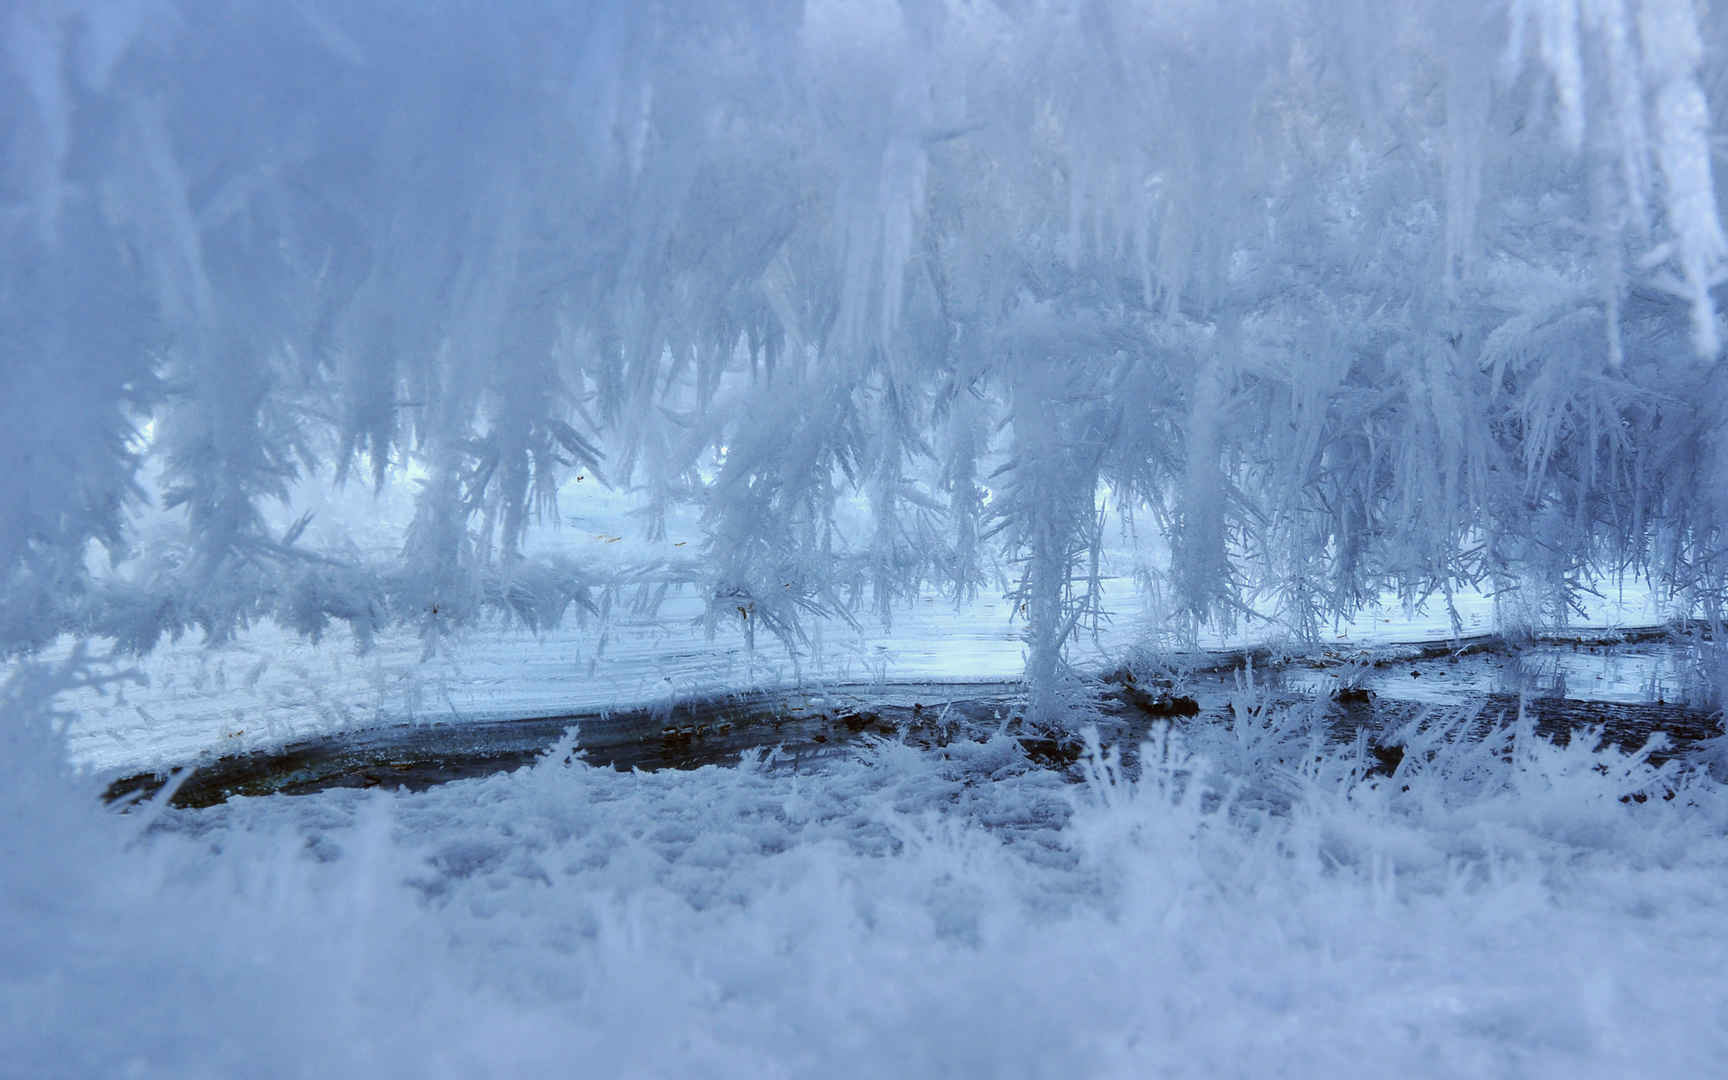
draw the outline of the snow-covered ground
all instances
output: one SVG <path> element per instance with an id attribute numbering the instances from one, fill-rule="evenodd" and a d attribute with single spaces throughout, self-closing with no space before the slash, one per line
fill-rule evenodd
<path id="1" fill-rule="evenodd" d="M 747 652 L 735 626 L 704 636 L 696 597 L 673 594 L 660 611 L 546 633 L 479 629 L 428 661 L 411 634 L 386 635 L 364 656 L 339 636 L 315 647 L 262 625 L 220 649 L 189 641 L 161 648 L 136 666 L 148 681 L 64 692 L 66 743 L 9 732 L 0 906 L 0 1072 L 21 1076 L 1337 1076 L 1706 1076 L 1728 1050 L 1728 799 L 1711 779 L 1521 737 L 1513 751 L 1418 732 L 1397 778 L 1366 781 L 1355 755 L 1305 755 L 1304 715 L 1270 708 L 1151 747 L 1141 779 L 1124 781 L 1100 758 L 1083 786 L 1032 766 L 1006 737 L 932 753 L 876 740 L 810 764 L 758 752 L 735 767 L 633 774 L 588 766 L 566 745 L 533 768 L 416 793 L 377 791 L 234 800 L 210 811 L 101 808 L 96 776 L 371 724 L 558 715 L 773 684 L 1014 679 L 1024 654 L 1003 601 L 919 605 L 886 628 L 825 623 L 796 665 L 772 642 Z M 1389 606 L 1333 631 L 1338 653 L 1448 636 L 1448 617 Z M 1109 665 L 1157 626 L 1122 574 L 1106 583 L 1114 621 L 1074 650 L 1081 664 Z M 1668 614 L 1640 590 L 1591 610 L 1588 626 L 1648 626 Z M 1458 604 L 1467 634 L 1492 629 L 1491 602 L 1473 595 Z"/>
<path id="2" fill-rule="evenodd" d="M 14 739 L 6 803 L 0 1038 L 12 1075 L 1181 1076 L 1706 1076 L 1728 1049 L 1728 799 L 1713 780 L 1523 737 L 1504 761 L 1495 747 L 1418 733 L 1399 776 L 1368 782 L 1353 755 L 1305 756 L 1302 715 L 1269 709 L 1150 748 L 1155 766 L 1130 783 L 1097 760 L 1090 783 L 1069 786 L 1002 739 L 932 753 L 882 741 L 802 767 L 763 752 L 733 767 L 631 774 L 589 767 L 564 746 L 535 768 L 413 793 L 380 791 L 243 799 L 209 811 L 138 810 L 121 818 L 98 806 L 90 778 L 62 781 L 55 742 Z M 707 641 L 676 601 L 657 619 L 556 634 L 479 633 L 428 663 L 405 636 L 357 658 L 339 641 L 314 649 L 262 628 L 220 651 L 180 645 L 147 658 L 148 686 L 70 693 L 72 756 L 86 766 L 167 761 L 367 722 L 542 715 L 792 679 L 770 648 L 748 657 L 734 634 Z M 957 616 L 934 605 L 803 659 L 804 680 L 1013 677 L 1021 646 L 1000 605 L 983 602 Z M 1444 636 L 1444 619 L 1384 611 L 1339 630 L 1341 647 Z M 1592 621 L 1633 626 L 1661 615 L 1642 595 Z M 1122 618 L 1098 658 L 1133 642 L 1136 620 Z M 1487 603 L 1465 606 L 1467 628 L 1486 629 Z"/>
<path id="3" fill-rule="evenodd" d="M 587 767 L 564 746 L 536 767 L 412 794 L 379 791 L 235 800 L 213 811 L 109 813 L 89 788 L 58 782 L 48 740 L 8 747 L 0 907 L 0 1070 L 15 1076 L 1706 1076 L 1728 1055 L 1728 799 L 1713 780 L 1521 737 L 1509 749 L 1415 732 L 1397 777 L 1365 782 L 1352 756 L 1305 756 L 1301 715 L 1268 710 L 1150 747 L 1141 780 L 1122 781 L 1100 760 L 1083 786 L 1028 765 L 1011 739 L 959 745 L 939 754 L 878 742 L 804 772 L 764 754 L 735 767 L 633 774 Z"/>
<path id="4" fill-rule="evenodd" d="M 733 768 L 621 774 L 559 751 L 536 768 L 432 789 L 241 799 L 208 811 L 139 810 L 119 818 L 95 799 L 97 777 L 366 725 L 560 715 L 768 685 L 1015 679 L 1024 661 L 1020 630 L 1000 598 L 918 604 L 891 625 L 822 623 L 796 663 L 772 641 L 748 651 L 735 625 L 704 635 L 698 598 L 674 592 L 653 616 L 624 613 L 542 634 L 482 627 L 425 661 L 412 633 L 387 633 L 363 656 L 338 634 L 316 647 L 263 624 L 218 649 L 190 640 L 165 646 L 135 665 L 145 680 L 63 692 L 67 739 L 15 745 L 7 812 L 0 1040 L 15 1075 L 646 1075 L 851 1076 L 1702 1075 L 1727 1049 L 1728 801 L 1714 782 L 1524 739 L 1508 764 L 1476 745 L 1437 740 L 1432 761 L 1414 752 L 1397 782 L 1366 782 L 1351 755 L 1301 767 L 1302 715 L 1269 710 L 1153 748 L 1165 764 L 1128 783 L 1101 767 L 1080 787 L 1033 767 L 1008 738 L 931 753 L 880 741 L 802 765 L 761 752 Z M 1116 550 L 1105 594 L 1113 621 L 1073 649 L 1081 665 L 1111 665 L 1158 626 L 1126 576 L 1138 553 Z M 1449 635 L 1443 611 L 1407 612 L 1390 603 L 1332 631 L 1338 654 Z M 1592 609 L 1587 626 L 1648 626 L 1668 614 L 1639 589 Z M 567 542 L 611 556 L 618 522 L 597 519 Z M 1458 601 L 1466 634 L 1492 629 L 1492 602 L 1475 595 Z M 1681 785 L 1677 798 L 1619 801 Z"/>

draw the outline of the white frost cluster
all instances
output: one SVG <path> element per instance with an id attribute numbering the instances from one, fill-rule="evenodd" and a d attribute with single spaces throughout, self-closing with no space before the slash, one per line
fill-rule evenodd
<path id="1" fill-rule="evenodd" d="M 1628 753 L 1592 753 L 1587 733 L 1560 749 L 1520 729 L 1487 744 L 1466 737 L 1467 715 L 1416 733 L 1396 777 L 1367 779 L 1349 752 L 1314 761 L 1301 715 L 1244 709 L 1233 728 L 1148 744 L 1137 780 L 1095 747 L 1083 786 L 1030 766 L 1013 739 L 953 744 L 945 755 L 886 742 L 812 772 L 757 754 L 735 767 L 624 774 L 582 763 L 570 738 L 533 768 L 413 794 L 357 791 L 252 799 L 185 814 L 148 807 L 116 819 L 34 747 L 11 740 L 0 763 L 0 838 L 7 854 L 0 918 L 0 1043 L 17 1075 L 512 1076 L 1215 1076 L 1710 1075 L 1725 1052 L 1728 808 L 1720 785 Z M 33 687 L 12 683 L 0 705 L 13 720 Z"/>
<path id="2" fill-rule="evenodd" d="M 1182 630 L 1264 609 L 1303 636 L 1389 587 L 1416 601 L 1468 586 L 1529 595 L 1556 620 L 1604 577 L 1633 569 L 1710 614 L 1722 596 L 1727 455 L 1713 290 L 1728 260 L 1712 158 L 1724 19 L 1687 0 L 949 2 L 391 3 L 19 0 L 1 15 L 0 312 L 0 506 L 0 649 L 25 652 L 63 632 L 109 636 L 138 651 L 194 626 L 217 638 L 266 617 L 316 637 L 335 619 L 365 638 L 387 623 L 415 625 L 427 644 L 493 610 L 535 627 L 609 606 L 622 588 L 699 590 L 714 620 L 739 619 L 800 649 L 810 614 L 892 609 L 919 592 L 1001 590 L 1026 614 L 1033 681 L 1054 686 L 1072 630 L 1099 617 L 1096 559 L 1105 531 L 1128 519 L 1160 532 L 1171 558 L 1150 577 Z M 600 481 L 631 491 L 652 540 L 675 511 L 702 515 L 701 555 L 645 561 L 622 579 L 529 539 Z M 350 546 L 305 516 L 311 486 L 360 479 L 412 498 L 387 545 Z"/>

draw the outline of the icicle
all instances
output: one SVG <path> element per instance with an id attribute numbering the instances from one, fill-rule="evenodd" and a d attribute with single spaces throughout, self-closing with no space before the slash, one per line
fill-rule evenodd
<path id="1" fill-rule="evenodd" d="M 1630 204 L 1629 223 L 1637 230 L 1647 229 L 1650 186 L 1650 163 L 1643 90 L 1638 57 L 1631 39 L 1631 27 L 1624 0 L 1583 0 L 1583 26 L 1597 38 L 1606 68 L 1614 146 L 1618 152 L 1624 194 Z"/>
<path id="2" fill-rule="evenodd" d="M 1658 159 L 1664 179 L 1666 209 L 1682 279 L 1682 291 L 1692 306 L 1694 347 L 1702 357 L 1714 358 L 1721 346 L 1710 289 L 1723 279 L 1724 264 L 1728 259 L 1728 242 L 1717 210 L 1711 162 L 1711 138 L 1708 106 L 1696 74 L 1704 53 L 1691 0 L 1643 0 L 1639 24 L 1646 84 L 1651 87 Z"/>
<path id="3" fill-rule="evenodd" d="M 1444 271 L 1448 290 L 1455 294 L 1459 277 L 1473 255 L 1478 203 L 1481 197 L 1483 163 L 1490 96 L 1486 78 L 1465 56 L 1455 55 L 1448 67 L 1446 82 L 1446 134 L 1449 150 L 1445 158 L 1446 180 L 1446 237 Z"/>
<path id="4" fill-rule="evenodd" d="M 1599 165 L 1591 169 L 1592 210 L 1596 221 L 1596 260 L 1598 287 L 1604 310 L 1605 336 L 1610 369 L 1618 371 L 1624 364 L 1624 353 L 1621 330 L 1621 297 L 1624 274 L 1622 251 L 1622 215 L 1607 168 Z"/>
<path id="5" fill-rule="evenodd" d="M 1578 0 L 1542 0 L 1538 17 L 1542 57 L 1554 82 L 1562 136 L 1567 146 L 1575 150 L 1581 146 L 1585 121 L 1585 97 L 1582 59 L 1580 53 Z"/>

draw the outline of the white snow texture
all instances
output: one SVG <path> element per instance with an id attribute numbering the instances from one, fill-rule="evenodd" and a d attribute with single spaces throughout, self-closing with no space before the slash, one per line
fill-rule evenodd
<path id="1" fill-rule="evenodd" d="M 1548 745 L 1523 726 L 1483 743 L 1443 709 L 1409 732 L 1397 776 L 1365 778 L 1360 750 L 1311 744 L 1304 711 L 1242 704 L 1234 726 L 1160 736 L 1135 780 L 1094 747 L 1088 782 L 1065 786 L 1004 735 L 937 753 L 879 741 L 804 768 L 765 751 L 734 767 L 645 775 L 589 768 L 568 743 L 532 769 L 428 791 L 240 799 L 212 811 L 102 808 L 91 774 L 294 735 L 446 708 L 488 715 L 638 703 L 688 691 L 860 674 L 1024 678 L 1031 726 L 1085 730 L 1084 675 L 1128 650 L 1251 639 L 1312 646 L 1401 604 L 1442 636 L 1601 619 L 1626 581 L 1651 611 L 1721 626 L 1728 589 L 1728 396 L 1718 289 L 1728 277 L 1715 119 L 1728 107 L 1728 4 L 1649 0 L 13 0 L 0 7 L 0 969 L 0 1075 L 1702 1076 L 1728 1061 L 1728 803 L 1705 765 Z M 205 648 L 220 681 L 129 691 L 123 669 L 185 673 Z M 462 658 L 483 657 L 493 682 L 460 681 Z"/>

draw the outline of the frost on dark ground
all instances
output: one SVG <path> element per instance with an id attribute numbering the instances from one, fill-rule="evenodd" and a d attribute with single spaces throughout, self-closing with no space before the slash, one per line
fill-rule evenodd
<path id="1" fill-rule="evenodd" d="M 1163 729 L 1143 749 L 1136 781 L 1093 744 L 1079 786 L 1031 763 L 1012 738 L 958 743 L 941 755 L 885 740 L 800 771 L 759 752 L 730 767 L 623 773 L 584 764 L 576 732 L 533 768 L 414 793 L 348 790 L 313 798 L 238 799 L 203 812 L 148 806 L 116 819 L 59 770 L 50 745 L 7 754 L 6 813 L 39 827 L 9 830 L 4 919 L 30 932 L 7 936 L 0 1031 L 12 1064 L 27 1075 L 234 1073 L 288 1075 L 596 1073 L 678 1075 L 1254 1075 L 1386 1072 L 1414 1075 L 1706 1075 L 1728 1046 L 1723 1026 L 1728 802 L 1704 775 L 1575 741 L 1562 750 L 1517 727 L 1495 742 L 1459 737 L 1451 717 L 1424 726 L 1392 776 L 1368 776 L 1351 755 L 1315 755 L 1299 714 L 1248 708 L 1231 728 Z"/>
<path id="2" fill-rule="evenodd" d="M 154 796 L 169 784 L 175 807 L 208 807 L 237 796 L 314 793 L 338 787 L 422 789 L 526 767 L 577 726 L 589 763 L 629 771 L 732 764 L 742 754 L 773 750 L 778 768 L 815 769 L 867 742 L 885 738 L 934 752 L 1002 738 L 1017 745 L 1030 761 L 1077 781 L 1085 777 L 1083 726 L 1136 769 L 1138 744 L 1159 727 L 1234 729 L 1246 709 L 1294 709 L 1315 754 L 1354 754 L 1371 770 L 1390 772 L 1402 759 L 1405 741 L 1435 712 L 1464 718 L 1455 735 L 1491 740 L 1515 721 L 1529 723 L 1534 734 L 1565 744 L 1575 737 L 1630 752 L 1649 746 L 1649 761 L 1710 760 L 1721 740 L 1712 684 L 1697 667 L 1715 645 L 1651 630 L 1567 642 L 1511 644 L 1493 637 L 1389 647 L 1346 655 L 1324 650 L 1278 661 L 1267 648 L 1214 653 L 1173 666 L 1169 654 L 1131 651 L 1126 664 L 1085 681 L 1086 703 L 1073 702 L 1061 726 L 1036 722 L 1020 682 L 921 682 L 813 683 L 693 694 L 635 708 L 621 705 L 542 716 L 503 704 L 495 718 L 418 721 L 378 710 L 382 723 L 337 725 L 286 738 L 263 737 L 244 750 L 235 738 L 199 745 L 196 755 L 166 756 L 128 740 L 129 754 L 104 753 L 105 799 L 116 804 Z M 99 722 L 81 716 L 83 762 L 102 740 Z M 522 687 L 532 679 L 525 668 L 514 672 L 511 701 L 545 699 Z"/>
<path id="3" fill-rule="evenodd" d="M 1100 749 L 1079 785 L 1027 764 L 1027 740 L 985 734 L 944 755 L 887 741 L 821 763 L 623 776 L 560 760 L 431 792 L 240 800 L 199 819 L 154 803 L 114 815 L 64 760 L 93 731 L 135 750 L 92 701 L 127 702 L 166 745 L 208 749 L 289 712 L 350 715 L 321 679 L 355 648 L 372 659 L 377 701 L 457 712 L 448 672 L 477 642 L 592 676 L 607 648 L 675 610 L 718 652 L 783 663 L 782 684 L 828 679 L 840 630 L 937 625 L 926 604 L 996 604 L 1022 635 L 1025 723 L 1071 747 L 1097 718 L 1084 679 L 1133 576 L 1151 657 L 1234 634 L 1297 652 L 1330 642 L 1384 599 L 1437 613 L 1455 639 L 1484 595 L 1493 632 L 1516 636 L 1559 628 L 1630 586 L 1723 639 L 1728 431 L 1717 296 L 1728 262 L 1716 173 L 1728 11 L 1683 0 L 1094 0 L 697 0 L 459 3 L 20 0 L 0 10 L 0 653 L 6 662 L 0 1047 L 29 1074 L 125 1072 L 540 1071 L 592 1060 L 600 1072 L 1355 1073 L 1365 1061 L 1434 1074 L 1704 1073 L 1722 1050 L 1720 741 L 1694 762 L 1512 731 L 1486 740 L 1413 727 L 1397 763 L 1305 749 L 1286 709 L 1160 734 L 1152 770 L 1119 777 Z M 124 667 L 176 669 L 186 637 L 248 667 L 137 704 Z M 312 649 L 292 710 L 235 716 Z"/>

